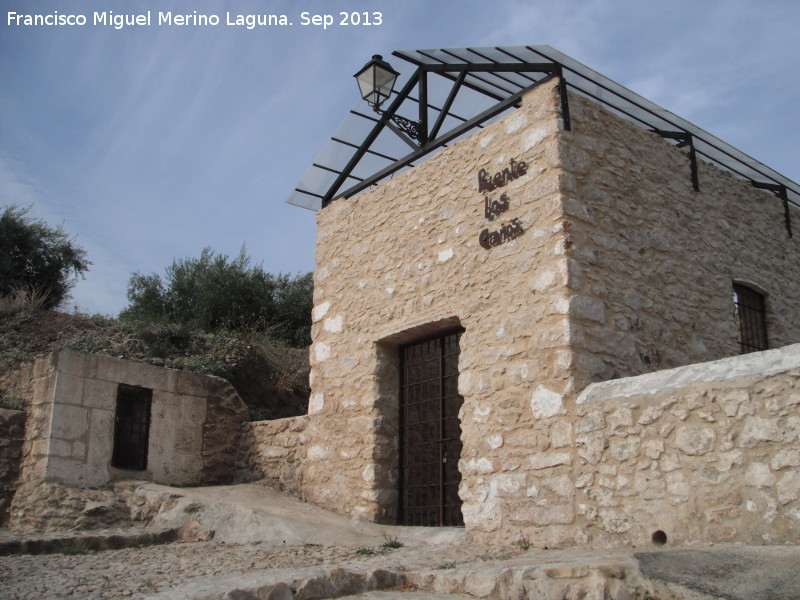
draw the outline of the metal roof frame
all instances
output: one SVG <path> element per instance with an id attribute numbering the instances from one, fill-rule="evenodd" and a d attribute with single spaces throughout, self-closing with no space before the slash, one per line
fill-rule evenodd
<path id="1" fill-rule="evenodd" d="M 351 197 L 491 121 L 518 106 L 522 95 L 544 81 L 557 77 L 561 94 L 561 110 L 565 129 L 570 129 L 567 89 L 598 102 L 624 118 L 654 132 L 680 146 L 689 146 L 693 185 L 698 188 L 697 155 L 774 194 L 783 201 L 787 228 L 791 236 L 790 206 L 800 209 L 800 185 L 792 181 L 705 131 L 547 45 L 532 46 L 467 48 L 396 51 L 392 55 L 412 65 L 414 70 L 390 100 L 388 108 L 376 116 L 366 114 L 362 100 L 351 110 L 340 128 L 308 171 L 287 202 L 316 210 L 341 197 Z M 395 119 L 409 121 L 419 128 L 418 140 L 413 140 L 391 122 Z"/>

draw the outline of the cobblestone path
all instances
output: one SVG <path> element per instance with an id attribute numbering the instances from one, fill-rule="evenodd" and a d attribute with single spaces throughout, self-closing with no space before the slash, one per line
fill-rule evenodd
<path id="1" fill-rule="evenodd" d="M 270 570 L 300 569 L 332 565 L 364 571 L 380 568 L 400 571 L 441 567 L 449 568 L 461 562 L 479 560 L 483 549 L 460 546 L 431 546 L 424 548 L 401 548 L 392 550 L 310 546 L 274 548 L 255 543 L 243 545 L 208 542 L 197 543 L 180 543 L 114 550 L 75 555 L 50 554 L 46 555 L 19 555 L 0 557 L 0 596 L 3 600 L 98 599 L 139 598 L 162 594 L 192 583 L 201 589 L 206 581 L 209 589 L 218 587 L 219 579 L 234 580 L 238 577 Z M 497 553 L 485 558 L 498 558 Z"/>

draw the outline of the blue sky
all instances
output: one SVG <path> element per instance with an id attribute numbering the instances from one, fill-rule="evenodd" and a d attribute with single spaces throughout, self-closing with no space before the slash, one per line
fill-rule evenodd
<path id="1" fill-rule="evenodd" d="M 30 215 L 63 227 L 87 250 L 93 266 L 75 288 L 70 306 L 91 313 L 115 314 L 126 306 L 126 285 L 131 272 L 160 273 L 175 258 L 197 257 L 205 245 L 233 257 L 244 243 L 252 258 L 270 272 L 299 273 L 314 269 L 315 214 L 284 202 L 358 96 L 353 74 L 376 52 L 388 58 L 394 49 L 540 44 L 550 45 L 712 133 L 793 180 L 800 181 L 797 140 L 800 129 L 800 44 L 797 40 L 800 3 L 794 0 L 564 0 L 556 1 L 390 0 L 194 1 L 79 0 L 61 1 L 0 0 L 0 204 L 32 205 Z M 111 27 L 91 24 L 94 10 L 128 14 L 164 11 L 220 16 L 217 27 Z M 383 25 L 321 28 L 299 24 L 303 12 L 336 15 L 341 11 L 381 11 Z M 85 14 L 89 23 L 82 27 L 25 27 L 8 25 L 8 12 L 48 14 Z M 249 29 L 225 26 L 225 12 L 236 14 L 287 14 L 294 26 Z M 395 69 L 408 69 L 399 59 L 392 60 Z"/>

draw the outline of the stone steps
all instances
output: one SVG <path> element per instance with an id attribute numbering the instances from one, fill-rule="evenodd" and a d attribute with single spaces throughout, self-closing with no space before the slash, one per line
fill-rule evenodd
<path id="1" fill-rule="evenodd" d="M 53 553 L 76 554 L 85 552 L 169 543 L 178 540 L 178 529 L 170 528 L 155 530 L 146 530 L 139 528 L 111 529 L 74 532 L 55 532 L 25 535 L 16 534 L 0 529 L 0 557 L 15 554 L 48 554 Z"/>

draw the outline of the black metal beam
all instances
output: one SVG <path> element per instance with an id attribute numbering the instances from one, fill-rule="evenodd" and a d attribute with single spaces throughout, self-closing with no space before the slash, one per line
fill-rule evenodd
<path id="1" fill-rule="evenodd" d="M 435 64 L 424 64 L 420 67 L 429 72 L 434 72 L 438 73 L 443 72 L 454 73 L 463 71 L 474 72 L 516 72 L 520 73 L 527 72 L 553 73 L 556 69 L 556 63 L 524 63 L 493 63 L 489 64 L 483 63 L 449 64 L 451 63 Z"/>
<path id="2" fill-rule="evenodd" d="M 448 114 L 468 72 L 465 71 L 460 73 L 441 109 L 439 116 L 433 127 L 429 133 L 430 138 L 435 139 L 444 121 Z"/>
<path id="3" fill-rule="evenodd" d="M 399 159 L 388 155 L 369 149 L 366 152 L 367 154 L 371 154 L 390 161 L 395 161 Z M 356 149 L 362 147 L 357 144 L 340 139 L 341 138 L 332 137 L 331 140 L 335 142 Z"/>
<path id="4" fill-rule="evenodd" d="M 303 194 L 310 195 L 310 196 L 322 199 L 325 196 L 306 190 L 304 190 L 298 187 L 297 187 L 293 190 Z"/>
<path id="5" fill-rule="evenodd" d="M 471 48 L 467 48 L 468 52 L 472 53 L 488 63 L 497 65 L 502 63 Z M 507 77 L 495 73 L 495 77 L 518 88 L 521 84 Z M 536 81 L 526 75 L 525 72 L 513 73 L 530 81 Z M 524 63 L 525 61 L 520 60 L 519 63 Z M 509 63 L 513 65 L 517 63 Z"/>
<path id="6" fill-rule="evenodd" d="M 317 168 L 337 174 L 338 176 L 341 172 L 335 169 L 316 163 L 312 163 L 312 166 Z M 363 178 L 358 177 L 351 174 L 350 177 L 359 181 L 363 181 Z"/>
<path id="7" fill-rule="evenodd" d="M 415 142 L 412 138 L 407 135 L 401 130 L 390 120 L 385 125 L 393 132 L 404 142 L 413 149 L 419 148 L 419 144 Z"/>
<path id="8" fill-rule="evenodd" d="M 571 131 L 571 121 L 569 109 L 567 87 L 565 78 L 564 78 L 562 69 L 560 63 L 552 74 L 558 77 L 558 87 L 560 98 L 562 117 L 564 124 L 565 131 Z"/>
<path id="9" fill-rule="evenodd" d="M 523 95 L 546 80 L 544 79 L 523 89 L 479 114 L 443 135 L 431 141 L 424 146 L 395 162 L 358 184 L 349 188 L 336 197 L 348 198 L 368 188 L 390 174 L 402 168 L 458 137 L 472 128 L 504 111 L 517 103 Z"/>
<path id="10" fill-rule="evenodd" d="M 326 193 L 322 203 L 323 207 L 327 205 L 332 199 L 342 184 L 364 155 L 367 150 L 376 139 L 385 126 L 389 121 L 391 115 L 394 115 L 397 110 L 416 84 L 419 77 L 419 69 L 409 79 L 404 87 L 394 100 L 387 111 L 382 114 L 378 122 L 367 136 L 335 181 Z"/>
<path id="11" fill-rule="evenodd" d="M 792 234 L 791 217 L 790 213 L 788 195 L 786 186 L 779 184 L 760 182 L 751 180 L 751 184 L 756 188 L 770 191 L 783 201 L 785 224 L 789 237 L 793 237 Z"/>
<path id="12" fill-rule="evenodd" d="M 463 86 L 487 96 L 497 101 L 502 101 L 504 96 L 490 91 L 472 83 L 468 80 L 464 80 Z M 428 64 L 395 51 L 393 55 L 418 66 L 418 68 L 422 68 Z M 448 78 L 452 81 L 456 81 L 456 76 L 449 72 L 444 71 L 437 73 L 442 76 Z M 488 85 L 497 86 L 483 79 L 476 77 L 476 79 Z M 440 59 L 433 57 L 428 57 L 432 59 L 437 60 L 443 63 Z"/>
<path id="13" fill-rule="evenodd" d="M 500 92 L 495 92 L 489 91 L 486 87 L 482 87 L 476 83 L 472 83 L 468 80 L 465 80 L 465 85 L 471 89 L 479 92 L 499 101 L 503 99 L 508 94 L 513 92 L 483 77 L 476 73 L 469 73 L 474 80 L 493 88 L 497 88 Z M 419 53 L 444 65 L 457 65 L 463 63 L 446 63 L 443 59 L 429 55 L 424 52 Z M 437 74 L 452 81 L 456 80 L 455 74 L 444 71 Z M 461 59 L 451 54 L 457 61 Z M 429 64 L 436 64 L 434 63 L 423 63 L 423 66 Z"/>
<path id="14" fill-rule="evenodd" d="M 661 137 L 667 139 L 673 139 L 679 142 L 677 145 L 678 148 L 689 147 L 689 153 L 692 186 L 695 191 L 699 191 L 699 178 L 696 155 L 694 143 L 694 137 L 691 133 L 684 131 L 670 131 L 658 129 L 651 130 Z"/>
<path id="15" fill-rule="evenodd" d="M 419 130 L 418 141 L 420 146 L 424 146 L 427 142 L 428 138 L 428 104 L 427 81 L 427 72 L 423 71 L 419 76 L 418 86 L 419 92 L 419 109 L 418 114 Z"/>
<path id="16" fill-rule="evenodd" d="M 522 86 L 501 75 L 498 71 L 483 71 L 492 78 L 480 76 L 478 71 L 471 71 L 470 74 L 473 79 L 477 81 L 497 89 L 501 91 L 504 96 L 514 93 Z M 459 61 L 464 61 L 461 57 L 445 49 L 441 51 Z M 439 61 L 446 65 L 457 64 L 461 64 L 461 62 L 449 63 L 443 61 Z M 443 76 L 443 72 L 438 74 Z M 491 62 L 488 64 L 497 64 Z"/>

